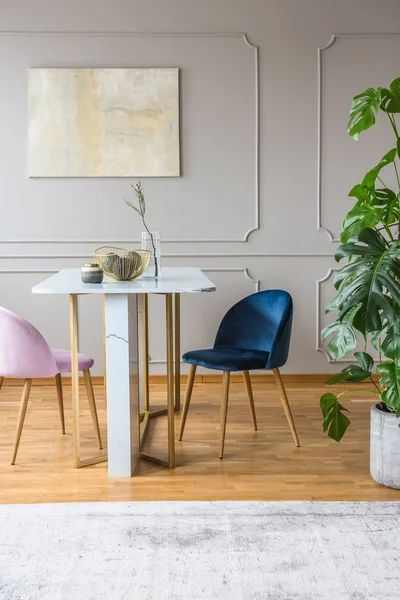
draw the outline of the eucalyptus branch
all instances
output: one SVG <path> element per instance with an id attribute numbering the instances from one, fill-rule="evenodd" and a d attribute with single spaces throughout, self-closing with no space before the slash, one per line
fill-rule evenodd
<path id="1" fill-rule="evenodd" d="M 153 249 L 153 253 L 155 264 L 155 277 L 159 276 L 158 275 L 158 260 L 156 254 L 156 249 L 154 241 L 154 238 L 152 234 L 149 230 L 144 218 L 144 216 L 142 216 L 143 224 L 150 237 L 151 242 Z"/>
<path id="2" fill-rule="evenodd" d="M 134 191 L 139 203 L 139 208 L 132 203 L 132 202 L 125 199 L 126 204 L 137 212 L 141 216 L 144 226 L 146 230 L 149 235 L 153 251 L 155 270 L 155 277 L 157 277 L 159 272 L 158 265 L 158 259 L 156 255 L 156 249 L 153 235 L 150 231 L 146 223 L 145 216 L 146 208 L 145 199 L 141 185 L 140 181 L 135 185 L 130 185 Z"/>

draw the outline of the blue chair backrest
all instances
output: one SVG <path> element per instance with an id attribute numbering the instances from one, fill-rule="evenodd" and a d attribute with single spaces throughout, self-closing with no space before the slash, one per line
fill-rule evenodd
<path id="1" fill-rule="evenodd" d="M 214 344 L 214 348 L 229 348 L 241 350 L 255 350 L 269 352 L 270 356 L 265 368 L 269 369 L 278 368 L 286 363 L 289 351 L 290 340 L 293 312 L 293 306 L 292 299 L 289 293 L 283 290 L 266 290 L 251 295 L 241 300 L 228 311 L 221 322 Z"/>

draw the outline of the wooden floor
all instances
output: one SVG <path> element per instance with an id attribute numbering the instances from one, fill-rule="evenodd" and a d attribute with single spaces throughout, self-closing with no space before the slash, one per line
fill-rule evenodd
<path id="1" fill-rule="evenodd" d="M 376 485 L 369 476 L 369 401 L 356 394 L 347 403 L 353 423 L 344 441 L 338 445 L 323 434 L 318 402 L 322 385 L 286 384 L 302 447 L 295 449 L 275 386 L 256 382 L 254 389 L 259 431 L 253 433 L 244 386 L 240 383 L 233 383 L 231 390 L 224 461 L 218 459 L 219 410 L 221 386 L 216 383 L 196 383 L 183 442 L 177 442 L 177 469 L 171 470 L 141 461 L 133 479 L 108 479 L 105 463 L 77 470 L 72 467 L 71 412 L 71 387 L 65 386 L 66 422 L 67 434 L 62 436 L 60 430 L 55 389 L 50 386 L 33 387 L 16 466 L 12 467 L 10 461 L 20 394 L 20 388 L 3 386 L 0 396 L 0 503 L 142 500 L 400 500 L 400 492 Z M 82 458 L 98 454 L 89 413 L 82 388 Z M 162 456 L 166 443 L 166 416 L 152 421 L 147 450 Z M 103 435 L 106 441 L 105 414 L 102 386 L 95 386 Z M 159 405 L 165 401 L 164 385 L 154 383 L 151 387 L 152 403 Z"/>

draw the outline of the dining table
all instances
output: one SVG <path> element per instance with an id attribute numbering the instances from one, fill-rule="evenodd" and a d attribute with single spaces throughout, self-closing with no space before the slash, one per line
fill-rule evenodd
<path id="1" fill-rule="evenodd" d="M 175 412 L 180 409 L 180 364 L 181 360 L 180 341 L 180 311 L 182 295 L 216 291 L 215 284 L 197 267 L 163 266 L 159 277 L 145 275 L 130 281 L 117 281 L 105 276 L 102 283 L 82 283 L 80 268 L 63 269 L 32 287 L 33 294 L 68 295 L 69 302 L 72 402 L 73 423 L 72 430 L 74 466 L 78 468 L 108 460 L 108 476 L 113 477 L 131 477 L 140 458 L 171 468 L 175 467 L 175 443 L 174 420 Z M 101 295 L 103 299 L 103 329 L 104 381 L 107 421 L 107 452 L 83 460 L 81 454 L 79 413 L 80 409 L 78 361 L 79 343 L 79 307 L 78 298 L 83 295 Z M 149 306 L 148 299 L 153 293 L 165 296 L 165 323 L 167 390 L 167 405 L 165 409 L 152 411 L 149 394 Z M 168 418 L 167 459 L 145 453 L 144 448 L 150 419 L 164 415 Z"/>

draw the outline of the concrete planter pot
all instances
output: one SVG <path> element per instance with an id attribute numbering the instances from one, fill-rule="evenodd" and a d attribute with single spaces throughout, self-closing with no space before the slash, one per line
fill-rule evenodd
<path id="1" fill-rule="evenodd" d="M 391 488 L 400 489 L 400 419 L 396 417 L 393 413 L 388 413 L 378 409 L 375 404 L 371 409 L 370 473 L 372 477 L 377 483 Z"/>

